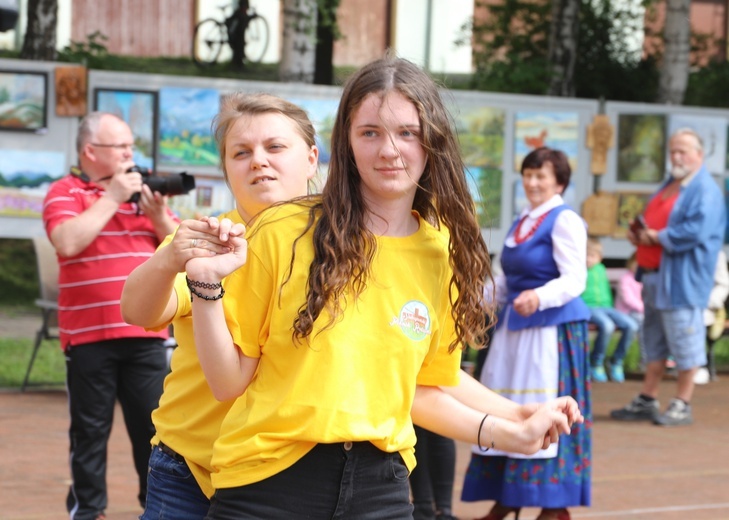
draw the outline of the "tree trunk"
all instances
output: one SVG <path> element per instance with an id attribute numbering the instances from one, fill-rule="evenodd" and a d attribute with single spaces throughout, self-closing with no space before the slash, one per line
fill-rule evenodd
<path id="1" fill-rule="evenodd" d="M 574 72 L 577 54 L 579 22 L 580 0 L 552 0 L 552 11 L 548 57 L 551 68 L 551 77 L 548 95 L 567 97 L 573 97 L 575 93 L 574 78 Z"/>
<path id="2" fill-rule="evenodd" d="M 690 43 L 690 0 L 666 0 L 666 17 L 664 31 L 664 38 L 665 46 L 663 59 L 660 70 L 659 89 L 657 103 L 682 104 L 687 86 L 689 73 Z"/>
<path id="3" fill-rule="evenodd" d="M 282 82 L 295 82 L 312 83 L 314 78 L 317 16 L 317 0 L 284 0 L 283 17 L 283 38 L 281 59 L 279 67 L 279 77 Z"/>
<path id="4" fill-rule="evenodd" d="M 334 81 L 333 55 L 334 49 L 336 21 L 336 10 L 340 0 L 324 0 L 324 2 L 319 4 L 317 19 L 315 61 L 314 84 L 327 85 L 333 85 Z M 328 13 L 324 11 L 328 9 Z"/>
<path id="5" fill-rule="evenodd" d="M 20 58 L 30 60 L 44 60 L 51 61 L 56 59 L 56 41 L 58 0 L 28 0 L 27 11 L 27 26 Z"/>

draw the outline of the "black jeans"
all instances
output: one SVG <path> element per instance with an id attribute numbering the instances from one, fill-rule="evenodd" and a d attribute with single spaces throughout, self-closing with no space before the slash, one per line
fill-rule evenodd
<path id="1" fill-rule="evenodd" d="M 319 444 L 291 467 L 265 480 L 237 488 L 218 489 L 213 497 L 207 520 L 279 519 L 295 520 L 302 519 L 326 520 L 330 519 L 353 520 L 397 520 L 412 519 L 412 507 L 409 501 L 408 471 L 400 455 L 382 452 L 367 441 L 354 443 Z"/>
<path id="2" fill-rule="evenodd" d="M 425 429 L 415 426 L 417 438 L 416 451 L 417 465 L 410 476 L 410 483 L 415 511 L 415 520 L 425 520 L 434 519 L 436 511 L 447 514 L 451 514 L 456 460 L 456 448 L 454 440 L 440 435 Z"/>
<path id="3" fill-rule="evenodd" d="M 151 338 L 134 338 L 106 341 L 70 347 L 66 353 L 67 382 L 70 416 L 70 461 L 72 482 L 67 499 L 67 507 L 71 517 L 77 520 L 93 519 L 107 507 L 106 473 L 107 445 L 112 425 L 116 398 L 120 402 L 126 427 L 131 441 L 135 468 L 139 478 L 139 501 L 143 506 L 146 495 L 147 468 L 151 450 L 150 440 L 154 434 L 151 413 L 157 406 L 163 387 L 163 381 L 168 371 L 164 340 Z"/>

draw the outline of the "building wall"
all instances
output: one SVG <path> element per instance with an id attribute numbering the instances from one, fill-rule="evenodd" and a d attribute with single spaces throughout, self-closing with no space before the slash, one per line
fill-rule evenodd
<path id="1" fill-rule="evenodd" d="M 692 57 L 692 65 L 705 66 L 709 61 L 716 60 L 723 61 L 727 59 L 727 35 L 729 19 L 729 0 L 692 0 L 690 10 L 691 29 L 692 33 L 710 35 L 717 40 L 714 44 L 710 45 L 705 52 L 693 52 Z M 660 32 L 664 26 L 665 14 L 665 1 L 654 5 L 655 15 L 652 15 L 650 9 L 647 10 L 646 21 L 647 29 L 654 32 Z M 646 37 L 643 47 L 646 54 L 653 54 L 662 50 L 662 43 L 658 37 Z"/>
<path id="2" fill-rule="evenodd" d="M 341 0 L 337 15 L 337 23 L 342 34 L 341 39 L 335 42 L 333 62 L 335 66 L 357 66 L 365 64 L 382 55 L 391 43 L 390 32 L 391 0 Z"/>
<path id="3" fill-rule="evenodd" d="M 189 56 L 194 26 L 195 2 L 174 0 L 158 0 L 154 2 L 147 0 L 127 0 L 123 2 L 101 2 L 97 0 L 72 0 L 72 17 L 71 40 L 76 41 L 86 41 L 90 34 L 100 31 L 109 38 L 104 43 L 111 54 L 147 56 Z"/>

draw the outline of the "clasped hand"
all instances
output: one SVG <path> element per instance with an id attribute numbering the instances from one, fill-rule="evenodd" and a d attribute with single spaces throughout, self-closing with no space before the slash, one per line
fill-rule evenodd
<path id="1" fill-rule="evenodd" d="M 523 405 L 521 409 L 521 414 L 525 419 L 523 423 L 525 437 L 530 440 L 534 452 L 547 448 L 553 443 L 558 441 L 560 434 L 569 434 L 574 423 L 583 423 L 584 419 L 575 400 L 567 395 L 540 404 L 534 403 Z"/>
<path id="2" fill-rule="evenodd" d="M 233 223 L 230 219 L 224 218 L 220 220 L 215 217 L 203 217 L 198 220 L 186 220 L 181 223 L 171 243 L 171 252 L 180 271 L 186 271 L 191 279 L 208 282 L 218 282 L 246 263 L 247 255 L 247 242 L 245 238 L 245 226 L 240 223 Z"/>

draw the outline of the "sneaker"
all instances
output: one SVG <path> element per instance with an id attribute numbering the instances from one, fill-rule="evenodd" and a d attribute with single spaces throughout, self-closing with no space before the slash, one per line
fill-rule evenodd
<path id="1" fill-rule="evenodd" d="M 618 383 L 622 383 L 625 381 L 624 370 L 622 362 L 614 363 L 609 361 L 608 366 L 608 371 L 609 379 L 614 382 Z"/>
<path id="2" fill-rule="evenodd" d="M 642 396 L 638 395 L 627 405 L 620 409 L 612 410 L 610 413 L 611 418 L 622 421 L 631 421 L 654 420 L 659 412 L 659 404 L 658 400 L 646 401 Z"/>
<path id="3" fill-rule="evenodd" d="M 710 375 L 708 369 L 705 367 L 701 367 L 697 369 L 694 375 L 693 380 L 694 384 L 703 385 L 710 383 Z"/>
<path id="4" fill-rule="evenodd" d="M 595 366 L 591 367 L 591 373 L 592 381 L 597 382 L 607 382 L 608 380 L 607 374 L 603 366 L 599 365 L 600 366 Z"/>
<path id="5" fill-rule="evenodd" d="M 665 412 L 654 418 L 654 424 L 662 426 L 675 426 L 692 424 L 693 420 L 691 410 L 691 406 L 679 399 L 673 398 Z"/>

